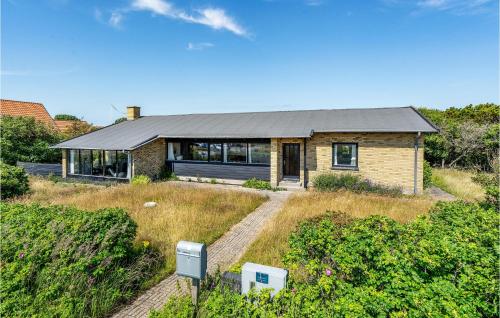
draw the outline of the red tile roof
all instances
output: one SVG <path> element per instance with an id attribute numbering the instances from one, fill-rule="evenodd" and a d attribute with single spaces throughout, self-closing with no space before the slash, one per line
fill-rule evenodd
<path id="1" fill-rule="evenodd" d="M 15 116 L 20 116 L 33 117 L 37 120 L 45 123 L 54 128 L 54 122 L 52 118 L 42 103 L 29 102 L 0 99 L 0 115 L 2 116 L 6 115 Z"/>

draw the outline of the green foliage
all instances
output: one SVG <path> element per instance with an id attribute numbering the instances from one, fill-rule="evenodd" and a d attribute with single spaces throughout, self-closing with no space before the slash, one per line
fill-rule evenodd
<path id="1" fill-rule="evenodd" d="M 418 109 L 423 114 L 441 129 L 439 133 L 426 136 L 425 141 L 425 159 L 429 161 L 432 166 L 439 166 L 443 164 L 447 164 L 458 165 L 467 168 L 480 168 L 484 170 L 491 170 L 493 165 L 492 161 L 498 157 L 499 146 L 500 118 L 500 105 L 492 104 L 479 104 L 477 105 L 471 105 L 461 108 L 452 107 L 445 110 L 441 110 L 425 108 Z M 479 135 L 478 138 L 471 138 L 471 132 L 475 132 Z"/>
<path id="2" fill-rule="evenodd" d="M 15 165 L 17 161 L 34 162 L 57 163 L 61 162 L 61 151 L 57 149 L 49 149 L 50 146 L 60 141 L 62 139 L 55 130 L 36 120 L 32 117 L 20 117 L 2 116 L 0 123 L 2 132 L 0 136 L 1 160 L 8 164 Z"/>
<path id="3" fill-rule="evenodd" d="M 127 121 L 127 118 L 125 117 L 121 117 L 117 119 L 114 121 L 114 124 L 116 124 Z"/>
<path id="4" fill-rule="evenodd" d="M 145 185 L 151 183 L 151 178 L 145 175 L 137 175 L 132 178 L 131 183 L 133 185 Z"/>
<path id="5" fill-rule="evenodd" d="M 428 161 L 424 160 L 423 171 L 423 187 L 426 188 L 432 186 L 432 169 Z"/>
<path id="6" fill-rule="evenodd" d="M 268 291 L 242 296 L 224 289 L 220 285 L 203 293 L 197 316 L 202 317 L 492 317 L 498 316 L 499 288 L 497 261 L 500 255 L 498 242 L 500 215 L 492 209 L 486 209 L 478 205 L 461 202 L 438 203 L 429 215 L 407 224 L 400 224 L 386 217 L 374 216 L 364 219 L 351 220 L 344 215 L 333 214 L 303 223 L 290 238 L 290 250 L 283 260 L 291 272 L 288 289 L 280 292 L 271 300 Z"/>
<path id="7" fill-rule="evenodd" d="M 397 187 L 393 187 L 374 183 L 369 180 L 365 179 L 358 175 L 347 173 L 340 174 L 326 173 L 317 176 L 313 181 L 314 188 L 319 191 L 337 191 L 343 189 L 359 193 L 364 192 L 379 193 L 377 194 L 397 196 L 402 194 L 402 190 Z"/>
<path id="8" fill-rule="evenodd" d="M 0 203 L 2 221 L 1 225 L 2 239 L 0 245 L 2 267 L 0 293 L 0 316 L 31 317 L 103 317 L 119 303 L 132 297 L 140 287 L 143 281 L 150 278 L 160 266 L 161 260 L 157 253 L 146 247 L 134 248 L 132 244 L 134 240 L 137 226 L 122 209 L 106 209 L 90 212 L 59 206 L 42 207 L 37 205 L 7 204 Z"/>
<path id="9" fill-rule="evenodd" d="M 500 211 L 500 176 L 498 172 L 492 173 L 491 174 L 478 172 L 472 179 L 475 182 L 481 185 L 485 191 L 485 199 L 482 205 L 487 208 L 491 208 Z"/>
<path id="10" fill-rule="evenodd" d="M 9 165 L 2 162 L 0 162 L 0 183 L 1 199 L 6 199 L 25 194 L 29 191 L 29 182 L 28 177 L 23 168 Z"/>
<path id="11" fill-rule="evenodd" d="M 248 188 L 252 188 L 260 190 L 263 190 L 280 191 L 284 189 L 277 187 L 273 187 L 271 186 L 270 182 L 263 180 L 258 179 L 254 177 L 245 181 L 242 186 Z"/>
<path id="12" fill-rule="evenodd" d="M 58 114 L 53 118 L 56 120 L 62 120 L 75 121 L 79 121 L 81 120 L 77 117 L 73 115 L 65 114 Z"/>
<path id="13" fill-rule="evenodd" d="M 272 186 L 271 186 L 270 182 L 262 180 L 256 178 L 252 178 L 247 180 L 243 183 L 243 187 L 252 188 L 262 190 L 272 190 Z"/>
<path id="14" fill-rule="evenodd" d="M 151 318 L 190 318 L 194 317 L 195 308 L 192 304 L 192 301 L 190 297 L 174 297 L 169 299 L 169 300 L 161 310 L 157 311 L 152 311 L 149 316 Z"/>
<path id="15" fill-rule="evenodd" d="M 165 166 L 162 166 L 158 179 L 162 181 L 178 181 L 179 179 L 175 174 L 175 173 L 171 171 L 164 165 Z"/>

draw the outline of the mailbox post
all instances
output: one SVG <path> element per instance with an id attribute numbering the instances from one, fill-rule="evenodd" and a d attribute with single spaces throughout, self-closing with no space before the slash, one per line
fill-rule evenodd
<path id="1" fill-rule="evenodd" d="M 207 265 L 207 253 L 205 244 L 185 241 L 179 241 L 176 248 L 176 271 L 177 275 L 192 278 L 192 297 L 193 303 L 196 307 L 198 303 L 198 298 L 200 291 L 200 280 L 204 279 L 206 275 Z"/>

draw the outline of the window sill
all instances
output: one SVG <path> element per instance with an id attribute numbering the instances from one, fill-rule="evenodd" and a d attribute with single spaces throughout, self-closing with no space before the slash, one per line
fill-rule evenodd
<path id="1" fill-rule="evenodd" d="M 353 167 L 349 166 L 333 166 L 332 165 L 331 170 L 338 170 L 355 171 L 359 171 L 359 169 L 356 165 L 356 167 L 352 166 Z"/>

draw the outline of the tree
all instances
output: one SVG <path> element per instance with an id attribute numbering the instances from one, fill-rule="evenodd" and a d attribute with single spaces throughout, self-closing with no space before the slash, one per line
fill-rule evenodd
<path id="1" fill-rule="evenodd" d="M 66 138 L 72 138 L 77 137 L 84 134 L 97 130 L 97 127 L 94 126 L 84 121 L 74 121 L 68 129 L 64 134 Z"/>
<path id="2" fill-rule="evenodd" d="M 128 120 L 127 119 L 126 117 L 121 117 L 117 119 L 114 121 L 114 124 L 117 124 Z"/>
<path id="3" fill-rule="evenodd" d="M 8 164 L 15 165 L 17 161 L 55 163 L 61 161 L 61 151 L 57 149 L 51 149 L 50 146 L 59 142 L 62 138 L 55 129 L 41 122 L 37 121 L 32 117 L 22 117 L 2 116 L 0 123 L 1 131 L 0 140 L 1 154 L 0 156 L 1 160 Z"/>
<path id="4" fill-rule="evenodd" d="M 462 108 L 453 107 L 443 110 L 424 108 L 419 109 L 427 118 L 440 128 L 439 133 L 426 136 L 425 143 L 425 158 L 431 165 L 452 166 L 460 166 L 466 168 L 478 168 L 491 171 L 493 168 L 492 163 L 494 158 L 498 157 L 499 147 L 500 117 L 500 105 L 492 104 L 487 104 L 469 105 Z"/>
<path id="5" fill-rule="evenodd" d="M 76 121 L 80 121 L 80 119 L 73 115 L 65 114 L 58 114 L 53 118 L 56 120 L 63 120 Z"/>

